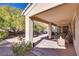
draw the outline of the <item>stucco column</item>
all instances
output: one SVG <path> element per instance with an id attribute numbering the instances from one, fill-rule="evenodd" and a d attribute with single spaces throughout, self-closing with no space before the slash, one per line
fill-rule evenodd
<path id="1" fill-rule="evenodd" d="M 51 39 L 52 37 L 52 24 L 48 24 L 48 39 Z"/>
<path id="2" fill-rule="evenodd" d="M 61 28 L 61 33 L 63 33 L 63 27 L 61 25 L 60 30 Z"/>
<path id="3" fill-rule="evenodd" d="M 28 40 L 29 41 L 32 43 L 33 35 L 33 21 L 28 17 L 30 16 L 26 16 L 25 19 L 25 40 L 26 44 Z"/>

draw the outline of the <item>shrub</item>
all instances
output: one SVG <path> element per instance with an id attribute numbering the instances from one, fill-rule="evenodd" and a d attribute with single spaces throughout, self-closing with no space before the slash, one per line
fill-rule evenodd
<path id="1" fill-rule="evenodd" d="M 0 32 L 0 41 L 5 40 L 3 39 L 7 38 L 8 34 L 7 32 Z"/>
<path id="2" fill-rule="evenodd" d="M 20 56 L 28 55 L 31 51 L 32 47 L 32 44 L 30 43 L 26 43 L 28 44 L 23 43 L 21 44 L 17 43 L 12 46 L 13 50 L 13 53 L 14 51 L 15 55 Z"/>

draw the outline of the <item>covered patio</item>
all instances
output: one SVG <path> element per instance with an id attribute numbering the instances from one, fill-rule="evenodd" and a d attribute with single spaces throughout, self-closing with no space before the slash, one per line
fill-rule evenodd
<path id="1" fill-rule="evenodd" d="M 29 41 L 33 43 L 33 21 L 37 21 L 42 22 L 48 24 L 48 39 L 46 40 L 52 40 L 52 25 L 56 26 L 60 31 L 61 35 L 60 35 L 64 41 L 61 41 L 60 37 L 59 36 L 60 42 L 58 42 L 64 44 L 64 47 L 66 47 L 70 50 L 65 49 L 65 50 L 60 49 L 62 50 L 57 50 L 57 51 L 61 51 L 57 54 L 59 55 L 59 54 L 63 55 L 66 51 L 67 52 L 67 54 L 64 54 L 67 55 L 68 54 L 68 50 L 69 51 L 72 51 L 72 53 L 69 53 L 69 54 L 76 55 L 75 48 L 74 50 L 74 45 L 73 44 L 71 45 L 68 44 L 71 43 L 69 42 L 73 43 L 73 40 L 72 33 L 74 33 L 74 28 L 73 30 L 74 26 L 75 25 L 71 25 L 74 23 L 75 15 L 76 17 L 77 13 L 78 4 L 73 4 L 75 3 L 71 4 L 59 4 L 52 7 L 48 8 L 48 5 L 50 5 L 49 6 L 53 4 L 37 4 L 33 4 L 28 12 L 25 12 L 25 17 L 26 21 L 25 19 L 26 23 L 26 41 L 25 39 L 26 42 Z M 65 27 L 69 27 L 67 29 L 65 28 L 64 30 L 64 26 Z M 52 51 L 56 51 L 53 49 L 51 49 Z M 64 31 L 65 30 L 68 30 L 66 31 L 65 32 L 64 34 Z M 44 6 L 47 5 L 47 8 Z M 45 7 L 46 10 L 43 9 Z M 45 40 L 43 43 L 44 45 Z M 49 44 L 48 44 L 49 46 L 51 45 Z M 42 8 L 43 10 L 40 9 Z M 36 49 L 38 48 L 33 48 Z M 68 41 L 70 40 L 70 42 Z M 47 49 L 49 50 L 50 50 L 50 49 Z M 38 11 L 39 10 L 41 11 Z M 45 48 L 44 49 L 45 51 Z"/>
<path id="2" fill-rule="evenodd" d="M 77 7 L 78 4 L 63 4 L 58 6 L 57 6 L 53 8 L 51 8 L 42 12 L 35 14 L 31 16 L 30 15 L 30 19 L 33 21 L 36 21 L 43 22 L 48 24 L 48 39 L 52 39 L 52 25 L 56 26 L 56 28 L 57 26 L 60 31 L 62 33 L 60 34 L 66 37 L 66 35 L 62 32 L 65 30 L 67 30 L 66 33 L 67 31 L 71 33 L 72 32 L 71 23 L 73 19 L 73 17 L 76 15 L 74 15 L 76 11 Z M 64 26 L 68 26 L 68 29 L 64 29 L 63 31 L 63 27 L 66 27 Z M 69 38 L 65 39 L 66 40 Z M 68 35 L 68 34 L 67 33 L 67 35 Z M 71 40 L 72 40 L 72 39 L 71 38 Z M 61 43 L 62 43 L 62 42 L 61 41 Z"/>

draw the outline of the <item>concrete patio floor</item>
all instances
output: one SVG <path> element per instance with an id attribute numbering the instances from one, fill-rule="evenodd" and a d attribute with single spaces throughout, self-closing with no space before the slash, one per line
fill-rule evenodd
<path id="1" fill-rule="evenodd" d="M 61 47 L 57 44 L 57 41 L 55 41 L 56 39 L 49 40 L 46 38 L 44 37 L 47 37 L 47 34 L 42 34 L 44 35 L 41 35 L 37 37 L 33 38 L 33 44 L 34 42 L 36 46 L 34 47 L 43 48 L 53 48 L 57 49 L 55 48 L 60 49 L 66 49 L 66 47 L 65 46 Z"/>
<path id="2" fill-rule="evenodd" d="M 47 36 L 47 34 L 43 34 L 45 35 L 42 35 L 33 39 L 33 42 L 38 44 L 35 45 L 35 46 L 32 51 L 35 55 L 40 56 L 76 56 L 76 54 L 73 44 L 66 44 L 66 46 L 62 47 L 59 46 L 56 41 L 45 39 L 46 38 L 41 39 L 42 37 Z"/>
<path id="3" fill-rule="evenodd" d="M 76 54 L 72 46 L 73 45 L 69 45 L 71 46 L 66 49 L 60 49 L 48 48 L 40 48 L 34 47 L 33 49 L 33 53 L 37 56 L 76 56 Z"/>

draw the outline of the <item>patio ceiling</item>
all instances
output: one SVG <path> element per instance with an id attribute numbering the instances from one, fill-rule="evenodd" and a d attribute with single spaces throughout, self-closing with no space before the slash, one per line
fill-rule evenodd
<path id="1" fill-rule="evenodd" d="M 60 26 L 69 24 L 71 21 L 73 17 L 74 13 L 76 10 L 78 4 L 73 3 L 71 4 L 63 4 L 50 9 L 44 11 L 40 13 L 36 14 L 31 17 L 33 20 L 41 21 L 47 23 L 51 23 L 56 24 Z"/>

